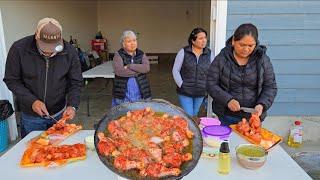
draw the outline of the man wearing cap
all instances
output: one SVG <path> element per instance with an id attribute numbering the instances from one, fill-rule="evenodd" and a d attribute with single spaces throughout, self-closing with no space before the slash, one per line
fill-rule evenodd
<path id="1" fill-rule="evenodd" d="M 80 103 L 80 94 L 82 83 L 82 78 L 81 67 L 77 52 L 74 47 L 62 39 L 62 28 L 58 21 L 52 18 L 45 18 L 39 21 L 35 34 L 30 36 L 25 37 L 15 42 L 10 49 L 7 57 L 4 81 L 8 87 L 16 97 L 19 106 L 21 110 L 21 136 L 23 137 L 32 131 L 39 130 L 45 130 L 50 127 L 59 119 L 64 115 L 68 115 L 71 119 L 75 116 L 75 112 Z"/>

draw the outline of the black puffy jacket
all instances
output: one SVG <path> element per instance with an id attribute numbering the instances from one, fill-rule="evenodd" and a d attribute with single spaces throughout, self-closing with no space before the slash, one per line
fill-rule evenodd
<path id="1" fill-rule="evenodd" d="M 116 75 L 114 79 L 113 88 L 113 97 L 120 99 L 124 99 L 127 89 L 127 83 L 129 79 L 129 77 L 121 77 Z M 146 99 L 151 98 L 151 90 L 149 82 L 145 73 L 141 73 L 137 75 L 136 74 L 135 78 L 139 87 L 140 92 L 143 99 Z M 132 57 L 132 56 L 127 53 L 122 47 L 118 52 L 121 57 L 123 61 L 124 66 L 134 63 L 135 64 L 141 64 L 144 53 L 144 52 L 138 49 L 136 51 L 136 55 Z M 133 59 L 133 62 L 130 61 Z"/>
<path id="2" fill-rule="evenodd" d="M 44 102 L 50 114 L 54 114 L 62 110 L 65 105 L 69 106 L 78 107 L 80 102 L 80 95 L 82 83 L 82 78 L 81 67 L 78 55 L 74 47 L 68 43 L 64 42 L 64 47 L 63 51 L 50 58 L 44 58 L 39 52 L 36 45 L 36 41 L 34 35 L 32 35 L 17 41 L 11 46 L 7 57 L 4 81 L 9 88 L 17 98 L 19 106 L 22 112 L 36 116 L 38 115 L 32 110 L 32 105 L 35 100 L 40 100 Z"/>
<path id="3" fill-rule="evenodd" d="M 227 106 L 228 102 L 232 99 L 236 99 L 242 107 L 249 107 L 253 108 L 258 104 L 263 105 L 264 111 L 261 117 L 262 121 L 266 116 L 266 112 L 271 106 L 277 94 L 277 88 L 274 71 L 270 59 L 266 54 L 266 47 L 258 44 L 251 55 L 246 66 L 240 66 L 236 61 L 233 55 L 233 48 L 231 44 L 231 37 L 227 42 L 225 48 L 216 56 L 209 69 L 207 80 L 207 90 L 213 99 L 213 110 L 218 116 L 229 115 L 237 117 L 244 117 L 249 118 L 250 114 L 242 112 L 231 112 Z"/>
<path id="4" fill-rule="evenodd" d="M 210 56 L 211 58 L 211 50 L 207 47 L 203 49 L 203 53 L 200 56 L 198 61 L 197 63 L 197 59 L 196 55 L 192 52 L 192 48 L 191 46 L 187 46 L 185 47 L 184 48 L 184 58 L 180 73 L 183 81 L 181 88 L 177 87 L 177 93 L 187 96 L 192 97 L 203 97 L 207 95 L 206 90 L 207 71 L 211 63 Z"/>

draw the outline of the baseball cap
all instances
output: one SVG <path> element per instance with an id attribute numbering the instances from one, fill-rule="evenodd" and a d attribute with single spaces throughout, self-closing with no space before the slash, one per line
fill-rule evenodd
<path id="1" fill-rule="evenodd" d="M 63 49 L 62 28 L 59 22 L 56 20 L 52 18 L 42 18 L 38 23 L 36 31 L 36 39 L 38 43 L 39 48 L 44 52 L 49 52 L 53 53 L 55 52 L 59 52 L 63 50 Z"/>

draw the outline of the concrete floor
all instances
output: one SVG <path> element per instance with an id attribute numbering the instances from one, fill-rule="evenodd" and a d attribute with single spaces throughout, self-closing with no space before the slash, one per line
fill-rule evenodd
<path id="1" fill-rule="evenodd" d="M 73 122 L 78 123 L 83 125 L 84 129 L 93 129 L 93 125 L 98 122 L 111 107 L 111 103 L 112 95 L 111 97 L 112 89 L 112 82 L 113 81 L 101 78 L 97 78 L 95 79 L 89 79 L 87 85 L 82 89 L 81 104 L 79 110 Z M 167 100 L 174 104 L 178 105 L 178 101 L 176 93 L 176 86 L 173 79 L 171 73 L 174 57 L 167 57 L 166 59 L 162 58 L 164 63 L 155 64 L 151 65 L 151 70 L 148 76 L 150 82 L 152 94 L 152 98 L 156 99 L 159 98 Z M 90 116 L 87 116 L 87 98 L 89 95 Z"/>

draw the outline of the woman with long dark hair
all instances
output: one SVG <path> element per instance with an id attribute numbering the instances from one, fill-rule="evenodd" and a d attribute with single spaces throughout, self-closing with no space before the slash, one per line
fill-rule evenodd
<path id="1" fill-rule="evenodd" d="M 175 82 L 177 86 L 177 91 L 180 104 L 186 113 L 192 116 L 197 116 L 200 107 L 206 94 L 206 86 L 207 72 L 210 65 L 213 59 L 213 54 L 210 49 L 206 47 L 207 43 L 207 33 L 204 29 L 200 28 L 194 28 L 190 34 L 188 40 L 188 46 L 186 46 L 179 51 L 175 59 L 174 65 L 172 71 Z"/>

